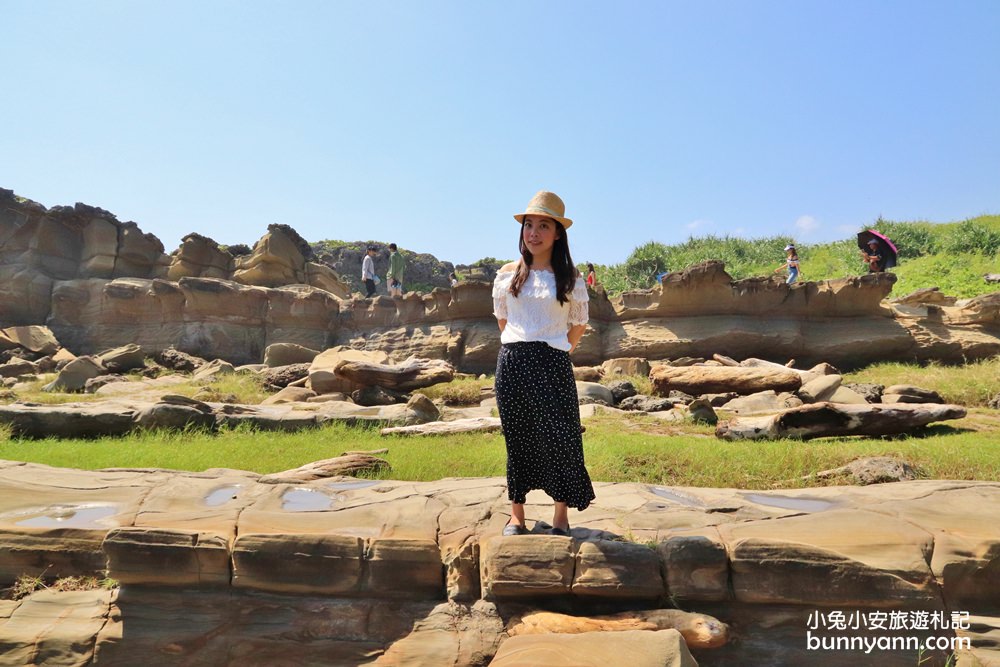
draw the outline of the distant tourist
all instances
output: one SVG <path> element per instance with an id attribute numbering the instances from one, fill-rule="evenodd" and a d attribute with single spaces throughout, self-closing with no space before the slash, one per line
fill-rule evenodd
<path id="1" fill-rule="evenodd" d="M 376 281 L 377 277 L 375 273 L 374 260 L 377 250 L 374 245 L 369 245 L 362 263 L 362 274 L 361 278 L 365 285 L 366 289 L 366 298 L 370 298 L 376 294 Z"/>
<path id="2" fill-rule="evenodd" d="M 389 263 L 389 269 L 386 276 L 389 296 L 403 296 L 403 278 L 405 267 L 405 260 L 399 251 L 395 243 L 389 243 L 390 254 Z"/>
<path id="3" fill-rule="evenodd" d="M 868 247 L 867 250 L 862 250 L 861 253 L 863 259 L 867 265 L 869 273 L 873 273 L 883 271 L 883 255 L 878 242 L 874 237 L 867 242 Z"/>
<path id="4" fill-rule="evenodd" d="M 654 280 L 656 284 L 660 284 L 663 278 L 669 274 L 669 269 L 665 269 L 662 271 L 654 274 Z"/>
<path id="5" fill-rule="evenodd" d="M 596 285 L 596 272 L 593 264 L 588 262 L 587 266 L 588 270 L 586 280 L 586 284 L 593 289 Z"/>
<path id="6" fill-rule="evenodd" d="M 797 281 L 799 274 L 799 259 L 797 255 L 797 251 L 793 243 L 785 246 L 786 257 L 785 262 L 774 270 L 775 273 L 783 270 L 787 270 L 788 275 L 786 280 L 786 284 L 792 284 Z"/>
<path id="7" fill-rule="evenodd" d="M 453 288 L 457 287 L 459 281 L 457 276 L 455 272 L 451 272 L 448 277 L 449 277 L 450 286 Z"/>
<path id="8" fill-rule="evenodd" d="M 534 195 L 524 212 L 513 216 L 521 225 L 519 236 L 520 260 L 503 265 L 496 275 L 493 288 L 494 311 L 502 336 L 495 377 L 495 393 L 507 451 L 507 486 L 512 516 L 502 532 L 503 536 L 526 534 L 524 507 L 527 492 L 540 488 L 554 500 L 552 535 L 569 535 L 568 507 L 585 510 L 596 496 L 584 462 L 578 398 L 570 355 L 585 332 L 589 313 L 587 288 L 571 259 L 567 231 L 573 220 L 564 217 L 565 205 L 556 194 L 542 191 Z"/>

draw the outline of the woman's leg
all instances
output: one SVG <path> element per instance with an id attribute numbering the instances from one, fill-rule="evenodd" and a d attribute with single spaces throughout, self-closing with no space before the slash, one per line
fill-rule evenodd
<path id="1" fill-rule="evenodd" d="M 555 502 L 552 526 L 564 530 L 569 530 L 568 509 L 568 505 L 564 502 Z"/>
<path id="2" fill-rule="evenodd" d="M 511 518 L 509 522 L 510 525 L 521 526 L 525 526 L 524 504 L 518 503 L 511 503 Z"/>

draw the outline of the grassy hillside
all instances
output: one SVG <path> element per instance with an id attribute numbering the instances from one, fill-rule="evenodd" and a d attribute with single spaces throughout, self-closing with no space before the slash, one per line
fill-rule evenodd
<path id="1" fill-rule="evenodd" d="M 900 251 L 899 264 L 894 270 L 898 278 L 893 294 L 902 296 L 919 288 L 937 286 L 948 295 L 970 297 L 995 291 L 1000 287 L 983 281 L 983 273 L 1000 273 L 1000 215 L 989 215 L 952 223 L 897 222 L 880 219 L 870 226 L 890 237 Z M 665 270 L 679 270 L 696 263 L 711 259 L 724 260 L 728 272 L 736 279 L 772 273 L 784 260 L 783 246 L 795 240 L 784 236 L 754 239 L 709 236 L 689 239 L 682 244 L 666 245 L 653 241 L 636 248 L 623 264 L 597 266 L 598 278 L 610 293 L 653 286 L 655 273 Z M 811 245 L 798 244 L 802 280 L 821 280 L 860 274 L 867 272 L 859 257 L 855 238 L 830 243 Z"/>

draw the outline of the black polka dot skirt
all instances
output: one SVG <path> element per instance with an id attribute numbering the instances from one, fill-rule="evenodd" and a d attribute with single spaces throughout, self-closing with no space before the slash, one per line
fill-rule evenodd
<path id="1" fill-rule="evenodd" d="M 556 501 L 581 510 L 585 509 L 596 496 L 584 462 L 578 400 L 572 364 L 568 353 L 554 348 L 543 342 L 519 342 L 502 345 L 498 358 L 495 380 L 495 392 L 504 436 L 506 441 L 508 496 L 512 503 L 524 503 L 528 491 L 542 489 Z"/>

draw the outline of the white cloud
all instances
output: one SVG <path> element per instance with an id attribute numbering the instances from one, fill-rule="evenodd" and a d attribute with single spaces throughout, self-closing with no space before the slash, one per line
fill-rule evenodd
<path id="1" fill-rule="evenodd" d="M 703 219 L 697 219 L 686 224 L 687 230 L 693 231 L 705 227 L 709 227 L 713 225 L 712 221 Z"/>
<path id="2" fill-rule="evenodd" d="M 819 221 L 812 216 L 808 215 L 801 216 L 795 221 L 794 226 L 799 234 L 808 235 L 819 229 L 820 225 Z"/>

